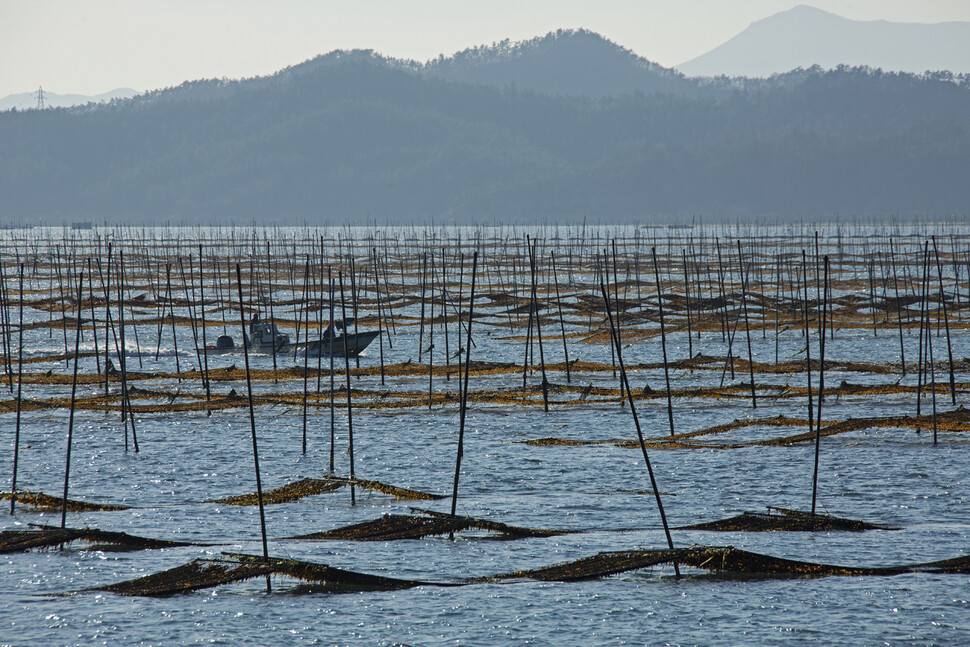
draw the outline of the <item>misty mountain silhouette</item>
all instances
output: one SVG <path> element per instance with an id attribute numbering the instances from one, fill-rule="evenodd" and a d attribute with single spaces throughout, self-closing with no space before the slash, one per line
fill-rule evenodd
<path id="1" fill-rule="evenodd" d="M 677 93 L 693 92 L 697 87 L 679 73 L 651 62 L 593 32 L 580 30 L 560 30 L 528 41 L 512 43 L 506 40 L 488 47 L 469 48 L 448 58 L 442 56 L 421 67 L 424 73 L 447 80 L 515 87 L 548 94 L 579 95 L 598 97 L 635 92 L 650 94 L 658 92 Z"/>
<path id="2" fill-rule="evenodd" d="M 519 44 L 500 43 L 424 64 L 387 58 L 366 50 L 332 52 L 267 76 L 238 81 L 201 80 L 100 106 L 0 113 L 0 223 L 88 220 L 142 224 L 359 223 L 633 221 L 701 216 L 706 220 L 749 218 L 791 219 L 834 216 L 950 216 L 968 212 L 970 188 L 963 175 L 970 166 L 970 76 L 889 74 L 867 68 L 804 69 L 762 80 L 695 80 L 656 66 L 589 32 L 569 30 Z"/>
<path id="3" fill-rule="evenodd" d="M 970 22 L 950 22 L 930 24 L 851 20 L 805 5 L 800 5 L 756 22 L 728 41 L 703 55 L 677 66 L 677 70 L 689 76 L 713 76 L 717 75 L 763 77 L 801 67 L 806 68 L 816 65 L 829 69 L 840 65 L 876 67 L 888 71 L 922 72 L 947 70 L 957 73 L 970 73 Z"/>

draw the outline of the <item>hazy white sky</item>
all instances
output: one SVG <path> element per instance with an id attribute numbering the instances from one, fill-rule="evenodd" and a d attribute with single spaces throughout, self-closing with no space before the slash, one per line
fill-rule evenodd
<path id="1" fill-rule="evenodd" d="M 505 39 L 525 40 L 559 28 L 587 28 L 661 65 L 674 66 L 713 49 L 755 21 L 800 4 L 809 4 L 851 19 L 914 22 L 970 21 L 970 0 L 651 0 L 493 0 L 474 2 L 463 0 L 303 0 L 0 0 L 0 96 L 35 90 L 40 85 L 54 93 L 97 94 L 125 86 L 141 91 L 176 85 L 190 79 L 263 75 L 335 49 L 368 48 L 389 56 L 422 60 Z"/>

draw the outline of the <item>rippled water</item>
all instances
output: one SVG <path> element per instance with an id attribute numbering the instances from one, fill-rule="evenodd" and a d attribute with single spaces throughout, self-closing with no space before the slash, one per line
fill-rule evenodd
<path id="1" fill-rule="evenodd" d="M 518 582 L 342 595 L 314 592 L 294 581 L 275 580 L 272 596 L 260 580 L 156 600 L 92 593 L 63 597 L 57 594 L 131 579 L 225 551 L 260 553 L 258 510 L 202 502 L 255 490 L 248 411 L 241 409 L 202 414 L 148 414 L 137 419 L 141 452 L 126 452 L 119 415 L 79 410 L 75 419 L 71 498 L 134 505 L 129 511 L 68 514 L 67 526 L 119 530 L 147 537 L 221 544 L 136 552 L 105 552 L 81 547 L 3 556 L 3 585 L 0 589 L 0 645 L 325 644 L 407 645 L 604 644 L 855 644 L 960 645 L 970 636 L 970 582 L 966 575 L 904 575 L 891 577 L 741 578 L 694 572 L 678 580 L 669 569 L 651 569 L 580 583 Z M 517 442 L 547 436 L 592 440 L 633 439 L 636 433 L 628 410 L 613 404 L 555 405 L 550 410 L 474 404 L 468 413 L 458 512 L 517 525 L 585 530 L 568 536 L 497 542 L 479 534 L 396 542 L 299 542 L 270 539 L 270 553 L 358 571 L 407 578 L 448 581 L 542 566 L 613 550 L 662 547 L 666 544 L 652 494 L 641 453 L 611 445 L 538 447 Z M 801 533 L 721 533 L 673 531 L 675 545 L 730 545 L 776 556 L 847 565 L 886 565 L 942 559 L 970 552 L 967 469 L 970 444 L 958 434 L 943 433 L 936 447 L 927 433 L 877 428 L 823 439 L 820 478 L 821 511 L 903 527 L 900 531 Z M 651 451 L 668 517 L 674 526 L 713 520 L 768 506 L 810 507 L 813 446 Z M 456 406 L 353 413 L 357 476 L 439 493 L 451 492 L 459 420 Z M 255 410 L 264 489 L 327 472 L 331 414 L 325 409 L 310 412 L 309 452 L 301 454 L 301 410 L 271 405 Z M 344 490 L 266 508 L 269 537 L 309 533 L 407 511 L 408 504 L 359 490 L 355 507 Z M 59 494 L 63 485 L 67 411 L 24 412 L 19 487 Z M 742 417 L 804 416 L 803 402 L 761 400 L 756 411 L 746 399 L 719 401 L 683 398 L 673 402 L 677 430 L 694 430 Z M 845 329 L 826 345 L 827 360 L 898 361 L 898 338 Z M 913 395 L 827 400 L 823 414 L 829 419 L 916 412 Z M 521 362 L 521 343 L 479 328 L 473 359 Z M 646 436 L 667 434 L 666 403 L 658 399 L 637 403 Z M 387 362 L 416 359 L 417 331 L 399 329 Z M 21 512 L 2 518 L 2 530 L 34 523 L 59 524 L 61 515 Z M 658 361 L 660 340 L 633 343 L 625 351 L 626 362 Z M 674 387 L 719 382 L 720 371 L 673 372 Z M 337 473 L 347 474 L 346 413 L 337 408 Z M 830 373 L 825 381 L 894 383 L 899 377 Z M 775 338 L 752 337 L 755 360 L 774 362 Z M 693 350 L 721 356 L 727 351 L 719 335 L 704 334 Z M 571 348 L 586 361 L 610 361 L 606 344 Z M 35 330 L 30 340 L 37 353 L 56 352 L 59 339 Z M 780 339 L 780 355 L 797 357 L 803 340 L 792 330 Z M 663 388 L 662 370 L 631 374 L 633 384 Z M 159 360 L 144 358 L 146 371 L 171 370 L 173 358 L 164 348 Z M 738 429 L 730 438 L 782 435 L 777 428 Z M 970 335 L 960 331 L 954 338 L 954 356 L 970 356 Z M 25 399 L 69 392 L 63 387 L 25 387 Z M 573 382 L 614 385 L 611 374 L 577 374 Z M 758 382 L 804 384 L 804 375 L 758 376 Z M 683 335 L 669 339 L 672 359 L 687 356 Z M 392 378 L 395 386 L 426 387 L 427 378 Z M 33 365 L 31 371 L 70 372 L 63 362 Z M 212 368 L 243 363 L 241 354 L 214 358 Z M 4 413 L 3 436 L 12 447 L 13 413 Z M 561 347 L 547 340 L 546 361 L 561 361 Z M 379 377 L 361 377 L 354 388 L 379 388 Z M 11 474 L 10 452 L 0 456 L 0 475 Z M 257 393 L 288 387 L 267 382 L 253 384 Z M 457 390 L 457 382 L 436 380 L 435 389 Z M 270 358 L 253 357 L 254 367 L 271 367 Z M 512 387 L 521 377 L 488 378 Z M 916 354 L 916 335 L 909 335 L 906 352 Z M 449 501 L 418 505 L 447 511 Z M 180 385 L 152 382 L 152 388 L 174 389 Z M 360 364 L 376 364 L 376 348 Z"/>

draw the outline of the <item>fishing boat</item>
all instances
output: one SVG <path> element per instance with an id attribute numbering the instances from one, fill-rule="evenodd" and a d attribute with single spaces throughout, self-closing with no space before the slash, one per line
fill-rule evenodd
<path id="1" fill-rule="evenodd" d="M 344 356 L 345 348 L 348 357 L 356 357 L 375 339 L 382 334 L 381 330 L 367 331 L 354 334 L 344 334 L 334 337 L 329 327 L 321 339 L 310 341 L 305 344 L 301 343 L 295 348 L 304 347 L 308 357 Z M 288 334 L 281 332 L 274 323 L 260 321 L 257 316 L 249 327 L 249 335 L 244 336 L 244 342 L 251 352 L 261 354 L 278 354 L 288 352 L 294 349 Z M 241 349 L 234 342 L 233 338 L 227 335 L 221 335 L 214 344 L 205 348 L 207 354 L 221 354 Z M 344 323 L 334 323 L 338 329 L 344 328 Z"/>
<path id="2" fill-rule="evenodd" d="M 288 334 L 280 332 L 276 325 L 273 323 L 254 321 L 250 326 L 250 339 L 245 340 L 251 351 L 258 353 L 272 354 L 284 352 L 290 344 L 290 338 Z"/>
<path id="3" fill-rule="evenodd" d="M 280 331 L 275 324 L 262 322 L 257 320 L 250 325 L 250 335 L 244 335 L 244 343 L 252 353 L 267 354 L 281 353 L 292 348 L 289 335 Z M 217 339 L 215 344 L 206 346 L 205 352 L 210 355 L 216 355 L 241 350 L 242 346 L 237 346 L 230 335 L 222 335 Z"/>
<path id="4" fill-rule="evenodd" d="M 308 357 L 327 357 L 332 356 L 343 357 L 345 353 L 349 357 L 356 357 L 375 339 L 382 334 L 381 330 L 360 332 L 355 334 L 344 334 L 336 337 L 328 336 L 314 341 L 308 342 L 305 351 Z"/>

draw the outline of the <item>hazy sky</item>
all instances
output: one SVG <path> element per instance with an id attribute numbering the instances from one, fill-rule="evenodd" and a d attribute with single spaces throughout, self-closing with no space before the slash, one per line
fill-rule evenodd
<path id="1" fill-rule="evenodd" d="M 263 75 L 335 49 L 368 48 L 389 56 L 422 60 L 505 39 L 525 40 L 559 28 L 588 28 L 662 66 L 675 66 L 718 46 L 755 21 L 800 4 L 809 4 L 851 19 L 914 22 L 970 21 L 970 0 L 647 0 L 494 0 L 474 2 L 463 0 L 119 0 L 0 0 L 0 96 L 34 90 L 41 84 L 48 92 L 95 94 L 126 86 L 141 91 L 176 85 L 190 79 Z"/>

